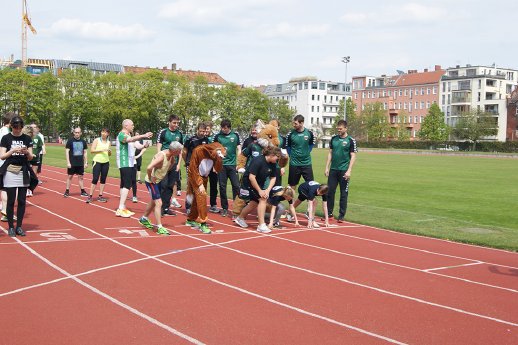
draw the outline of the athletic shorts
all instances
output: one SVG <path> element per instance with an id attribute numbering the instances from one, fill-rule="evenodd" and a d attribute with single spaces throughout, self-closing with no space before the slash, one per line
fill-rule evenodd
<path id="1" fill-rule="evenodd" d="M 70 175 L 80 175 L 80 176 L 84 175 L 84 166 L 72 166 L 72 167 L 67 169 L 67 174 Z"/>
<path id="2" fill-rule="evenodd" d="M 161 199 L 161 185 L 160 183 L 156 184 L 150 183 L 146 181 L 145 184 L 151 196 L 152 200 L 157 200 Z"/>
<path id="3" fill-rule="evenodd" d="M 134 168 L 132 167 L 125 167 L 123 168 L 119 168 L 120 174 L 120 188 L 124 188 L 129 190 L 132 186 L 132 181 L 134 173 Z"/>
<path id="4" fill-rule="evenodd" d="M 311 181 L 314 179 L 313 174 L 312 166 L 311 165 L 303 166 L 291 166 L 290 164 L 289 169 L 288 185 L 293 186 L 294 186 L 298 185 L 301 175 L 305 181 Z"/>
<path id="5" fill-rule="evenodd" d="M 259 202 L 260 196 L 255 189 L 251 187 L 249 188 L 242 188 L 241 186 L 239 193 L 239 198 L 247 202 L 252 201 Z"/>

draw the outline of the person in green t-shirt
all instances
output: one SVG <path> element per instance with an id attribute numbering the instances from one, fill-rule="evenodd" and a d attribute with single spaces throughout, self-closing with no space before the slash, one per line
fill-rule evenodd
<path id="1" fill-rule="evenodd" d="M 339 184 L 340 187 L 340 194 L 339 213 L 337 219 L 338 222 L 342 222 L 345 216 L 347 208 L 348 192 L 352 168 L 356 159 L 357 147 L 356 140 L 349 136 L 347 132 L 347 122 L 344 120 L 339 120 L 337 124 L 337 132 L 339 133 L 331 138 L 329 146 L 329 151 L 326 164 L 325 174 L 328 178 L 328 187 L 327 206 L 329 218 L 333 217 L 334 202 L 336 189 Z"/>
<path id="2" fill-rule="evenodd" d="M 293 129 L 286 135 L 286 149 L 290 158 L 289 167 L 288 185 L 290 185 L 292 189 L 295 189 L 299 182 L 301 175 L 306 182 L 314 180 L 311 157 L 311 151 L 316 142 L 316 138 L 311 130 L 304 127 L 304 117 L 301 115 L 296 115 L 293 119 Z"/>
<path id="3" fill-rule="evenodd" d="M 227 180 L 230 179 L 232 188 L 233 198 L 234 200 L 239 193 L 239 180 L 236 169 L 236 160 L 241 151 L 241 141 L 239 135 L 235 132 L 231 130 L 231 121 L 227 119 L 223 119 L 220 126 L 221 130 L 214 138 L 214 142 L 219 142 L 228 151 L 223 161 L 223 169 L 218 174 L 221 208 L 222 206 L 221 215 L 225 217 L 228 213 L 228 200 L 226 191 L 227 185 Z"/>

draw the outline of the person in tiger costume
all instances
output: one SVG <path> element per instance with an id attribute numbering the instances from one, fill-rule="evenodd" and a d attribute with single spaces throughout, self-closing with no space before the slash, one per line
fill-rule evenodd
<path id="1" fill-rule="evenodd" d="M 223 167 L 223 159 L 226 154 L 226 149 L 219 143 L 214 143 L 197 146 L 192 152 L 189 165 L 189 171 L 187 183 L 187 194 L 186 199 L 191 205 L 190 211 L 187 217 L 186 225 L 199 229 L 202 233 L 209 234 L 212 233 L 207 224 L 208 219 L 206 202 L 207 194 L 206 190 L 207 186 L 208 175 L 213 169 L 217 172 L 221 171 Z"/>

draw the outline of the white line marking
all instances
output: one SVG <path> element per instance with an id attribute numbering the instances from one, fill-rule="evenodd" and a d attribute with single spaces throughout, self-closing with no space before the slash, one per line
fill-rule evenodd
<path id="1" fill-rule="evenodd" d="M 70 231 L 73 229 L 52 229 L 50 230 L 30 230 L 30 233 L 45 232 L 55 232 Z"/>
<path id="2" fill-rule="evenodd" d="M 374 291 L 393 296 L 436 307 L 460 313 L 485 319 L 513 326 L 518 326 L 518 323 L 516 323 L 468 311 L 453 307 L 431 302 L 418 298 L 404 295 L 379 288 L 356 282 L 342 278 L 329 275 L 281 262 L 245 252 L 218 244 L 210 242 L 201 238 L 196 238 L 197 240 L 247 256 L 252 257 L 257 259 L 304 272 L 314 275 L 342 282 Z M 225 286 L 232 287 L 239 291 L 248 291 L 251 295 L 255 295 L 255 293 L 218 281 L 214 279 L 189 270 L 182 267 L 171 264 L 160 259 L 154 258 L 158 261 L 170 266 L 195 275 L 221 284 Z M 72 220 L 37 205 L 33 205 L 47 212 L 98 235 L 104 237 L 106 237 L 87 227 L 77 223 Z M 148 255 L 132 247 L 110 239 L 113 242 L 147 257 Z M 55 193 L 60 194 L 58 191 L 52 191 Z M 186 234 L 185 237 L 191 237 Z M 262 296 L 268 300 L 269 298 Z M 267 237 L 270 235 L 263 235 Z M 73 199 L 82 200 L 77 198 Z"/>
<path id="3" fill-rule="evenodd" d="M 228 284 L 218 280 L 190 270 L 167 262 L 158 258 L 154 258 L 147 254 L 139 250 L 109 238 L 107 239 L 112 242 L 137 253 L 166 265 L 198 277 L 243 293 L 298 312 L 302 314 L 310 316 L 348 329 L 396 344 L 405 344 L 396 340 L 347 324 L 338 321 L 327 317 L 304 310 L 299 308 L 270 298 L 230 284 Z M 32 205 L 68 222 L 91 232 L 102 237 L 107 237 L 99 233 L 70 219 L 55 213 L 38 205 L 34 204 Z M 225 249 L 231 249 L 220 245 L 196 238 L 211 245 Z M 72 278 L 78 280 L 78 278 Z"/>
<path id="4" fill-rule="evenodd" d="M 151 323 L 169 332 L 194 344 L 203 344 L 202 342 L 183 333 L 169 326 L 146 314 L 145 314 L 134 308 L 101 291 L 93 286 L 74 276 L 65 270 L 53 263 L 21 241 L 17 238 L 13 239 L 32 254 L 62 274 L 73 280 L 77 283 L 91 291 L 101 296 L 115 304 L 146 320 Z M 0 227 L 6 234 L 8 232 L 2 227 Z"/>
<path id="5" fill-rule="evenodd" d="M 463 264 L 459 265 L 455 265 L 442 267 L 426 269 L 423 269 L 424 272 L 428 272 L 440 270 L 448 269 L 452 268 L 465 267 L 469 266 L 485 264 L 486 263 L 480 262 L 475 262 L 473 263 Z"/>

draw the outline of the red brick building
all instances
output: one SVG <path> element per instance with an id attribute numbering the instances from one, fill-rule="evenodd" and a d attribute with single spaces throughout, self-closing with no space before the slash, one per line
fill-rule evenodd
<path id="1" fill-rule="evenodd" d="M 364 109 L 366 104 L 380 102 L 387 112 L 387 119 L 392 127 L 407 131 L 410 138 L 414 140 L 417 136 L 424 118 L 426 116 L 431 105 L 439 102 L 439 85 L 442 75 L 446 72 L 437 64 L 432 72 L 426 69 L 422 72 L 415 70 L 410 70 L 406 73 L 398 70 L 398 75 L 392 76 L 383 75 L 379 77 L 361 76 L 352 77 L 352 99 L 356 106 L 357 111 L 360 112 Z"/>
<path id="2" fill-rule="evenodd" d="M 207 81 L 209 85 L 216 86 L 222 86 L 228 82 L 218 74 L 213 72 L 206 72 L 187 70 L 178 69 L 175 63 L 171 65 L 171 69 L 167 68 L 166 66 L 162 68 L 143 67 L 133 66 L 124 66 L 124 72 L 127 73 L 141 74 L 151 70 L 156 70 L 160 71 L 165 74 L 174 73 L 180 76 L 185 76 L 188 80 L 193 81 L 197 77 L 204 77 Z"/>
<path id="3" fill-rule="evenodd" d="M 515 89 L 511 94 L 507 101 L 507 120 L 506 137 L 506 141 L 518 141 L 518 89 Z"/>

